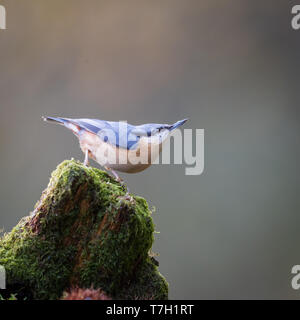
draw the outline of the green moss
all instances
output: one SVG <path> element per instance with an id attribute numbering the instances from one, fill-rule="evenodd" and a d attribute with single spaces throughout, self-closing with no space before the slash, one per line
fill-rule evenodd
<path id="1" fill-rule="evenodd" d="M 122 299 L 151 298 L 167 299 L 168 293 L 168 286 L 165 280 L 159 273 L 156 266 L 148 256 L 148 252 L 152 245 L 153 239 L 154 226 L 147 203 L 142 197 L 126 197 L 124 187 L 118 183 L 105 172 L 94 168 L 87 168 L 75 161 L 63 161 L 52 174 L 48 187 L 43 193 L 32 214 L 22 219 L 14 229 L 0 239 L 0 265 L 5 266 L 7 278 L 7 286 L 13 290 L 17 288 L 25 289 L 33 299 L 59 299 L 64 291 L 73 286 L 84 288 L 100 288 L 113 297 Z"/>

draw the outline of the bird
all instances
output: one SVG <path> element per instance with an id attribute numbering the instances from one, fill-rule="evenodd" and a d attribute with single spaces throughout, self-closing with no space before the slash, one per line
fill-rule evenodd
<path id="1" fill-rule="evenodd" d="M 52 122 L 63 125 L 74 133 L 78 137 L 81 150 L 85 154 L 84 165 L 89 166 L 89 158 L 93 159 L 107 170 L 110 171 L 118 182 L 124 181 L 119 176 L 116 171 L 128 173 L 135 173 L 140 172 L 148 168 L 156 159 L 162 150 L 162 146 L 171 132 L 184 124 L 189 119 L 184 119 L 171 124 L 163 124 L 151 123 L 139 125 L 133 125 L 123 121 L 108 121 L 97 119 L 77 119 L 57 117 L 43 117 L 43 121 Z"/>

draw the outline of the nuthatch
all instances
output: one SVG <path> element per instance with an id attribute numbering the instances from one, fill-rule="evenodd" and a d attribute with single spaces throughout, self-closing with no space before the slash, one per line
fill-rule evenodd
<path id="1" fill-rule="evenodd" d="M 52 121 L 63 125 L 72 131 L 78 137 L 81 149 L 85 155 L 84 165 L 88 166 L 89 158 L 91 158 L 110 171 L 111 171 L 118 181 L 121 181 L 115 170 L 128 173 L 134 173 L 142 171 L 149 167 L 155 160 L 161 151 L 163 143 L 171 131 L 186 123 L 187 119 L 179 121 L 171 125 L 165 124 L 156 124 L 154 123 L 135 126 L 124 122 L 116 122 L 94 119 L 75 119 L 56 117 L 42 117 L 46 121 Z"/>

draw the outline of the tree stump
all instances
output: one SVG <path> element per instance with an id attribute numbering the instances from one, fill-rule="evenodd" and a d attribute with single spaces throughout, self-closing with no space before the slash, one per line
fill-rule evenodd
<path id="1" fill-rule="evenodd" d="M 28 216 L 23 218 L 11 232 L 4 235 L 0 240 L 0 265 L 4 266 L 6 271 L 7 291 L 31 299 L 61 299 L 64 293 L 76 288 L 94 290 L 100 290 L 113 299 L 168 299 L 168 285 L 163 276 L 159 273 L 156 261 L 148 255 L 154 240 L 154 226 L 146 200 L 137 196 L 126 197 L 124 187 L 117 182 L 105 172 L 95 168 L 87 167 L 76 161 L 72 160 L 62 162 L 53 173 L 47 188 L 43 193 L 33 212 Z"/>

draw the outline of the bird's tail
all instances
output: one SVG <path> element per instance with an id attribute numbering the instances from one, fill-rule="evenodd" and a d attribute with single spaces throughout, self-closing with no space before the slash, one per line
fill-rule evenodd
<path id="1" fill-rule="evenodd" d="M 171 131 L 177 128 L 185 123 L 188 119 L 187 117 L 186 119 L 185 119 L 178 121 L 175 123 L 171 125 L 169 130 Z"/>
<path id="2" fill-rule="evenodd" d="M 77 136 L 81 128 L 70 119 L 57 117 L 42 117 L 44 121 L 53 122 L 63 125 L 69 129 Z"/>
<path id="3" fill-rule="evenodd" d="M 42 119 L 45 121 L 54 122 L 56 122 L 63 125 L 67 122 L 67 119 L 56 117 L 44 117 L 43 115 Z"/>

